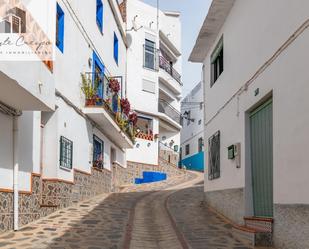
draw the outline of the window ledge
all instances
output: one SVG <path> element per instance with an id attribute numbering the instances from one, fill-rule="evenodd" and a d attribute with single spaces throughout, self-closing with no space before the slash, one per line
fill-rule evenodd
<path id="1" fill-rule="evenodd" d="M 72 171 L 72 167 L 71 169 L 61 166 L 59 168 L 65 171 L 70 172 Z"/>

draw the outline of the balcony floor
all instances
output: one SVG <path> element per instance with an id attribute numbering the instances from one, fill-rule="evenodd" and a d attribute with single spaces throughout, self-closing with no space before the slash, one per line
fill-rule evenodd
<path id="1" fill-rule="evenodd" d="M 110 114 L 106 111 L 104 107 L 86 107 L 82 110 L 86 115 L 99 125 L 100 129 L 103 131 L 105 136 L 121 148 L 133 148 L 133 143 L 126 133 L 124 133 Z"/>

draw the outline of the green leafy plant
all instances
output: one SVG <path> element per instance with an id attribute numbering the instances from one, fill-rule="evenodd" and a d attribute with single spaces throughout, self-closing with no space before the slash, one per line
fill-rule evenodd
<path id="1" fill-rule="evenodd" d="M 91 77 L 88 76 L 84 73 L 81 74 L 82 80 L 82 85 L 81 89 L 85 96 L 86 100 L 90 100 L 95 99 L 97 93 L 98 87 L 98 83 L 96 79 L 93 85 L 93 83 Z"/>

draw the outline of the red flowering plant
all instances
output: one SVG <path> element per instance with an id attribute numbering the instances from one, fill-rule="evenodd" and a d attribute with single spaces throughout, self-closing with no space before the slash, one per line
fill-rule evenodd
<path id="1" fill-rule="evenodd" d="M 121 100 L 120 102 L 123 113 L 127 116 L 129 115 L 131 109 L 129 100 L 126 98 L 125 99 L 121 99 Z"/>
<path id="2" fill-rule="evenodd" d="M 114 93 L 118 93 L 120 89 L 120 84 L 118 80 L 113 78 L 110 78 L 109 83 L 109 87 Z"/>
<path id="3" fill-rule="evenodd" d="M 137 116 L 136 112 L 133 112 L 129 114 L 129 121 L 133 123 L 134 127 L 136 125 L 138 117 Z"/>

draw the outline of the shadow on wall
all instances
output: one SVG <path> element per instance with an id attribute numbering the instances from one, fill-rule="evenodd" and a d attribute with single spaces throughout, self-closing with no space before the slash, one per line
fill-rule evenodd
<path id="1" fill-rule="evenodd" d="M 196 154 L 186 158 L 181 161 L 181 165 L 186 167 L 186 169 L 191 170 L 202 172 L 204 172 L 204 152 L 200 152 Z"/>

